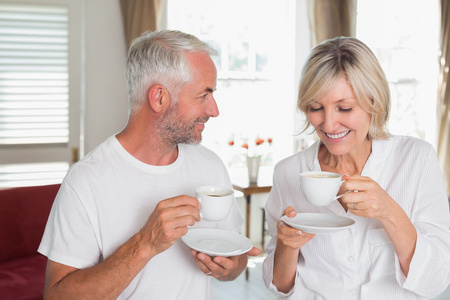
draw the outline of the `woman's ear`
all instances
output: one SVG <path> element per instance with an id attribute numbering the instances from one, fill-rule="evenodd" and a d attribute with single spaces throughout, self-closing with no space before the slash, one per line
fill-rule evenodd
<path id="1" fill-rule="evenodd" d="M 168 94 L 166 89 L 161 85 L 155 85 L 150 88 L 148 95 L 148 101 L 149 103 L 151 108 L 156 112 L 160 112 L 164 109 L 168 102 L 170 98 Z"/>

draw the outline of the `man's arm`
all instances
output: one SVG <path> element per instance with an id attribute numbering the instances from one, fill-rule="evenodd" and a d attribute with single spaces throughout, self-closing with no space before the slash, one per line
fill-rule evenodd
<path id="1" fill-rule="evenodd" d="M 90 298 L 101 299 L 116 299 L 152 257 L 138 250 L 139 246 L 138 237 L 134 236 L 131 240 L 118 249 L 114 254 L 98 265 L 84 269 L 78 269 L 49 260 L 47 264 L 45 291 L 44 293 L 45 299 L 86 299 Z"/>
<path id="2" fill-rule="evenodd" d="M 191 226 L 200 220 L 199 211 L 200 205 L 197 199 L 189 196 L 179 196 L 159 202 L 143 228 L 110 256 L 97 265 L 83 269 L 78 269 L 49 260 L 46 272 L 46 281 L 44 293 L 46 299 L 90 299 L 94 298 L 103 299 L 116 299 L 137 275 L 154 256 L 168 249 L 179 238 L 187 233 L 187 226 Z"/>

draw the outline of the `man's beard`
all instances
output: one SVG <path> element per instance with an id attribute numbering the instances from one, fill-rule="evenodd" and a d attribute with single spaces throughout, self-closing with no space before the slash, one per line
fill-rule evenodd
<path id="1" fill-rule="evenodd" d="M 181 143 L 188 144 L 199 144 L 202 139 L 201 133 L 198 137 L 196 134 L 195 127 L 196 122 L 206 123 L 209 118 L 198 119 L 191 123 L 184 123 L 178 111 L 179 106 L 177 102 L 169 107 L 165 114 L 157 119 L 155 124 L 158 132 L 165 143 L 169 145 L 177 145 Z"/>

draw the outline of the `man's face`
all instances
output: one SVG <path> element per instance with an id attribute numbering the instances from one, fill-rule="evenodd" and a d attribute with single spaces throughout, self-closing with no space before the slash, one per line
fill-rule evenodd
<path id="1" fill-rule="evenodd" d="M 191 74 L 191 79 L 189 83 L 183 85 L 179 90 L 178 95 L 171 95 L 171 104 L 163 116 L 158 119 L 156 125 L 164 141 L 169 144 L 174 145 L 181 143 L 192 144 L 197 144 L 201 142 L 202 138 L 202 132 L 206 123 L 210 117 L 217 117 L 219 113 L 217 105 L 213 95 L 216 88 L 216 82 L 217 72 L 214 63 L 207 53 L 188 53 L 186 55 L 189 63 Z"/>

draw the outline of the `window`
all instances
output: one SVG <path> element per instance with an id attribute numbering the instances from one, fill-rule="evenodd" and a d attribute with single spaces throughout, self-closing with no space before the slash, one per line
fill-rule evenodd
<path id="1" fill-rule="evenodd" d="M 41 163 L 19 164 L 12 164 L 0 165 L 0 188 L 11 187 L 52 184 L 61 182 L 63 177 L 65 176 L 69 166 L 67 162 L 55 162 L 53 163 Z"/>
<path id="2" fill-rule="evenodd" d="M 82 1 L 60 0 L 24 0 L 19 2 L 12 0 L 0 0 L 0 187 L 31 185 L 60 182 L 64 176 L 80 147 L 80 133 L 82 57 Z"/>
<path id="3" fill-rule="evenodd" d="M 246 140 L 251 142 L 253 137 L 258 135 L 262 138 L 273 137 L 274 153 L 281 159 L 310 144 L 315 136 L 309 135 L 296 136 L 303 126 L 303 117 L 296 113 L 297 88 L 301 69 L 310 50 L 308 29 L 306 1 L 276 1 L 198 0 L 194 1 L 168 0 L 168 27 L 189 32 L 208 42 L 221 53 L 216 62 L 218 69 L 218 88 L 215 94 L 221 115 L 209 121 L 204 132 L 204 144 L 218 153 L 228 163 L 233 157 L 227 142 L 233 140 L 238 144 Z M 414 136 L 424 139 L 434 145 L 436 137 L 436 100 L 438 69 L 439 1 L 417 0 L 382 1 L 358 0 L 357 36 L 370 47 L 378 58 L 387 76 L 391 89 L 392 100 L 389 127 L 391 133 Z"/>
<path id="4" fill-rule="evenodd" d="M 63 6 L 47 6 L 23 5 L 7 3 L 0 3 L 0 144 L 6 145 L 56 143 L 67 143 L 69 137 L 68 104 L 68 8 Z"/>
<path id="5" fill-rule="evenodd" d="M 368 0 L 358 0 L 357 36 L 370 47 L 378 58 L 385 72 L 391 88 L 391 113 L 389 125 L 390 133 L 413 136 L 426 140 L 436 146 L 437 128 L 437 96 L 440 18 L 439 13 L 439 0 L 399 0 L 395 1 L 385 0 L 374 1 Z"/>
<path id="6" fill-rule="evenodd" d="M 241 1 L 205 0 L 186 1 L 180 0 L 168 0 L 168 28 L 176 29 L 194 34 L 221 53 L 215 60 L 218 71 L 217 91 L 214 95 L 219 107 L 220 117 L 209 120 L 203 135 L 203 143 L 217 153 L 228 163 L 242 163 L 242 161 L 233 161 L 232 155 L 243 150 L 240 146 L 245 142 L 251 145 L 257 137 L 266 140 L 272 137 L 274 152 L 281 158 L 292 153 L 293 145 L 295 98 L 294 62 L 295 18 L 295 1 L 285 0 L 278 1 L 264 0 Z M 228 141 L 235 141 L 233 146 L 228 145 Z M 265 142 L 263 148 L 269 145 Z"/>

